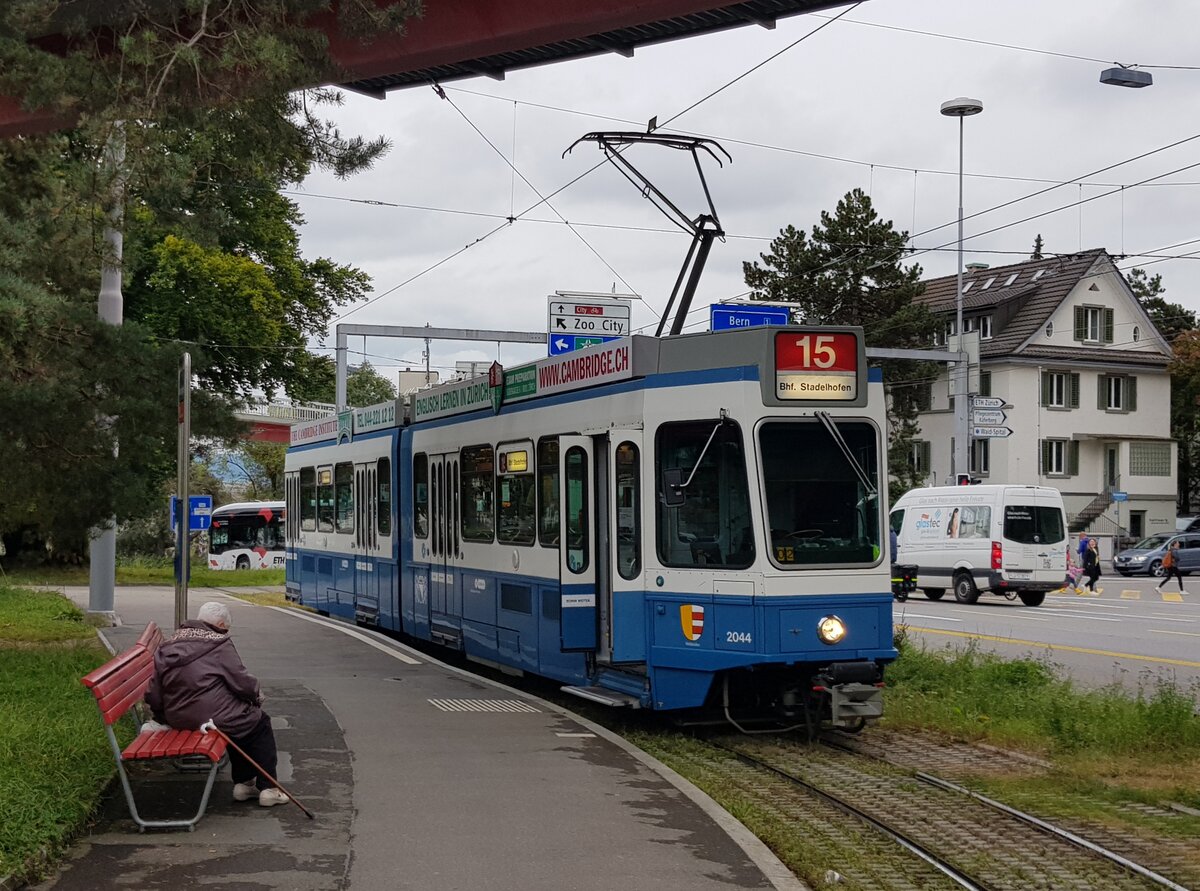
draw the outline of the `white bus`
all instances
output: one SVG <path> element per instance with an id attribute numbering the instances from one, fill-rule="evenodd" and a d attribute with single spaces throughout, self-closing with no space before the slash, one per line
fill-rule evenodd
<path id="1" fill-rule="evenodd" d="M 285 558 L 285 501 L 268 502 L 246 502 L 227 504 L 213 510 L 211 527 L 208 531 L 209 553 L 208 564 L 210 569 L 218 570 L 283 568 Z"/>

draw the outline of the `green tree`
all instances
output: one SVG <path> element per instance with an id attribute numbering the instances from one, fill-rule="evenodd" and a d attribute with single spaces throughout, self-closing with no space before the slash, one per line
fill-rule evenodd
<path id="1" fill-rule="evenodd" d="M 1133 268 L 1126 277 L 1127 282 L 1158 330 L 1169 342 L 1174 341 L 1179 334 L 1197 329 L 1197 314 L 1182 306 L 1165 300 L 1161 295 L 1167 293 L 1160 274 L 1149 276 L 1143 268 Z"/>
<path id="2" fill-rule="evenodd" d="M 348 370 L 346 388 L 348 405 L 355 407 L 364 407 L 395 399 L 397 395 L 396 385 L 378 373 L 369 362 L 365 361 L 359 366 L 351 366 Z M 326 356 L 312 356 L 310 367 L 312 371 L 311 385 L 307 391 L 304 401 L 333 404 L 336 399 L 336 370 L 333 360 Z"/>
<path id="3" fill-rule="evenodd" d="M 272 442 L 246 441 L 234 449 L 225 451 L 216 462 L 222 475 L 244 491 L 247 500 L 259 501 L 282 500 L 284 496 L 284 469 L 286 445 Z"/>
<path id="4" fill-rule="evenodd" d="M 369 284 L 365 274 L 326 259 L 304 260 L 298 250 L 299 212 L 278 190 L 320 166 L 344 177 L 366 168 L 388 149 L 387 140 L 345 136 L 322 115 L 341 95 L 329 89 L 291 90 L 336 80 L 325 37 L 311 21 L 329 5 L 311 0 L 257 0 L 253 3 L 182 0 L 178 3 L 63 4 L 57 0 L 17 0 L 0 5 L 0 92 L 59 115 L 71 130 L 0 142 L 0 365 L 5 433 L 0 438 L 0 457 L 6 460 L 6 489 L 0 504 L 0 531 L 35 528 L 61 546 L 111 515 L 123 520 L 154 502 L 173 469 L 176 364 L 182 341 L 189 341 L 204 395 L 196 400 L 195 432 L 232 437 L 232 417 L 216 396 L 244 397 L 254 390 L 303 389 L 302 374 L 313 364 L 303 345 L 326 326 L 338 307 L 364 296 Z M 95 304 L 105 247 L 101 232 L 115 195 L 123 196 L 125 241 L 126 327 L 109 331 L 95 322 Z M 365 37 L 399 31 L 417 3 L 341 0 L 336 17 L 344 36 Z M 125 142 L 125 163 L 116 169 L 103 164 L 106 147 Z M 51 52 L 40 38 L 50 29 L 71 35 Z M 117 419 L 108 427 L 95 422 L 96 415 Z M 110 17 L 99 29 L 97 10 Z"/>
<path id="5" fill-rule="evenodd" d="M 801 323 L 863 326 L 868 347 L 928 348 L 939 324 L 924 306 L 913 302 L 922 290 L 920 265 L 902 266 L 908 235 L 877 215 L 870 198 L 860 189 L 853 189 L 840 200 L 833 214 L 824 211 L 809 235 L 789 224 L 771 244 L 770 253 L 760 254 L 760 261 L 743 262 L 743 273 L 753 299 L 794 304 Z M 886 360 L 881 363 L 889 388 L 889 472 L 892 478 L 891 493 L 894 499 L 919 482 L 911 462 L 912 442 L 919 430 L 916 420 L 929 382 L 936 373 L 936 365 L 909 360 Z"/>

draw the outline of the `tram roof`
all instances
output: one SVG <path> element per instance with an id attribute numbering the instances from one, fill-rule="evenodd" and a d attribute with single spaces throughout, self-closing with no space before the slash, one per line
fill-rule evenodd
<path id="1" fill-rule="evenodd" d="M 343 411 L 338 414 L 292 427 L 291 445 L 296 446 L 328 440 L 336 440 L 477 411 L 507 405 L 663 373 L 712 370 L 742 366 L 775 367 L 774 335 L 780 331 L 801 333 L 806 330 L 852 334 L 856 340 L 854 369 L 865 371 L 865 355 L 861 328 L 807 328 L 761 326 L 720 332 L 706 332 L 663 338 L 634 335 L 508 369 L 494 365 L 492 369 L 503 376 L 503 388 L 492 386 L 489 374 L 443 383 L 385 403 Z M 860 405 L 857 393 L 851 400 Z"/>

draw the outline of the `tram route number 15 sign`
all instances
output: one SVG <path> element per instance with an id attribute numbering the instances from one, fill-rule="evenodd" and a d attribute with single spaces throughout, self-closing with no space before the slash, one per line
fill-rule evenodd
<path id="1" fill-rule="evenodd" d="M 858 395 L 858 372 L 859 350 L 856 336 L 851 333 L 820 333 L 819 329 L 806 331 L 802 329 L 798 331 L 778 332 L 775 339 L 775 396 L 781 400 L 826 401 L 854 401 Z"/>

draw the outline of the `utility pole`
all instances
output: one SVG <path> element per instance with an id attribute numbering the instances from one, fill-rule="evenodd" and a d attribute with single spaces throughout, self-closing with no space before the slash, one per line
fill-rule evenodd
<path id="1" fill-rule="evenodd" d="M 124 157 L 125 145 L 124 122 L 117 121 L 106 143 L 106 165 L 113 178 L 104 232 L 104 255 L 102 259 L 101 282 L 98 298 L 98 316 L 100 320 L 119 327 L 123 322 L 122 268 L 123 252 Z M 116 520 L 111 517 L 107 524 L 92 530 L 89 549 L 89 613 L 105 615 L 111 619 L 114 615 Z M 101 419 L 101 423 L 111 424 L 113 419 Z"/>

